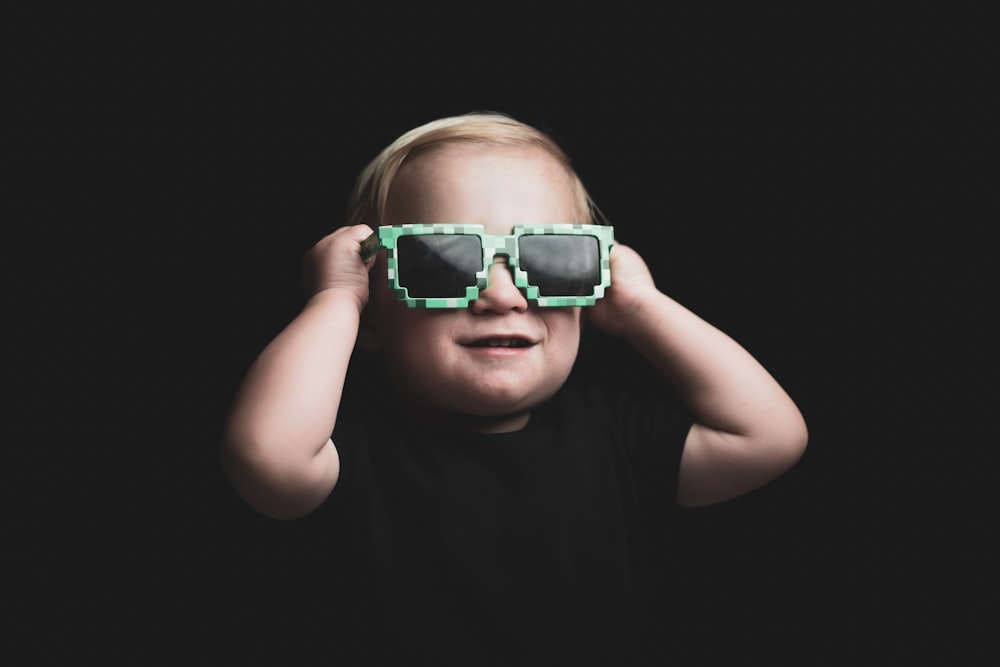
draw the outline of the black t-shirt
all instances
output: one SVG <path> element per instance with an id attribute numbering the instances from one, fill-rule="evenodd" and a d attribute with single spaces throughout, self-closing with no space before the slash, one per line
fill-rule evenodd
<path id="1" fill-rule="evenodd" d="M 351 637 L 360 664 L 448 665 L 629 664 L 635 644 L 637 575 L 643 570 L 644 538 L 653 522 L 658 530 L 668 529 L 657 517 L 674 507 L 680 455 L 692 418 L 669 394 L 637 395 L 569 382 L 555 397 L 535 411 L 524 430 L 501 434 L 471 433 L 400 419 L 393 409 L 393 397 L 361 394 L 345 398 L 334 437 L 341 461 L 340 480 L 322 511 L 337 515 L 330 542 L 343 558 L 338 563 L 343 587 L 332 594 L 350 607 L 341 636 Z"/>

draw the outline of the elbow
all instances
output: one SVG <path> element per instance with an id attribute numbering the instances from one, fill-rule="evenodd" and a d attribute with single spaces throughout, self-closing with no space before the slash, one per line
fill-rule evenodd
<path id="1" fill-rule="evenodd" d="M 803 456 L 806 450 L 809 439 L 808 427 L 801 413 L 797 409 L 780 422 L 780 426 L 766 436 L 761 438 L 761 442 L 767 442 L 766 450 L 770 452 L 771 465 L 772 469 L 771 476 L 776 477 L 791 469 Z"/>
<path id="2" fill-rule="evenodd" d="M 271 468 L 262 468 L 258 462 L 243 460 L 237 457 L 223 459 L 223 471 L 231 486 L 247 505 L 261 515 L 276 520 L 292 520 L 301 518 L 309 514 L 320 505 L 332 489 L 324 486 L 320 481 L 284 470 Z"/>
<path id="3" fill-rule="evenodd" d="M 803 415 L 796 409 L 797 418 L 793 429 L 792 440 L 792 448 L 796 451 L 795 460 L 797 461 L 804 453 L 807 447 L 809 440 L 809 433 L 808 426 Z"/>
<path id="4" fill-rule="evenodd" d="M 745 434 L 754 448 L 761 452 L 763 461 L 770 460 L 772 466 L 781 473 L 790 468 L 801 459 L 805 452 L 809 439 L 808 427 L 801 411 L 791 398 L 786 393 L 782 399 L 771 403 L 746 430 Z"/>
<path id="5" fill-rule="evenodd" d="M 246 441 L 234 441 L 228 437 L 223 440 L 220 455 L 220 462 L 225 476 L 238 495 L 254 510 L 270 519 L 289 520 L 301 518 L 315 510 L 329 495 L 339 476 L 339 460 L 331 446 L 312 457 L 294 457 L 279 449 L 277 454 L 265 447 L 255 447 Z"/>
<path id="6" fill-rule="evenodd" d="M 678 489 L 678 504 L 683 507 L 697 507 L 711 505 L 737 497 L 768 484 L 791 469 L 804 454 L 808 441 L 808 431 L 804 420 L 797 410 L 779 418 L 773 417 L 762 422 L 759 430 L 751 434 L 739 435 L 697 425 L 689 435 L 683 451 Z"/>
<path id="7" fill-rule="evenodd" d="M 795 418 L 791 420 L 782 439 L 783 449 L 788 460 L 788 467 L 794 465 L 804 454 L 808 444 L 809 438 L 808 426 L 800 413 L 796 412 Z"/>

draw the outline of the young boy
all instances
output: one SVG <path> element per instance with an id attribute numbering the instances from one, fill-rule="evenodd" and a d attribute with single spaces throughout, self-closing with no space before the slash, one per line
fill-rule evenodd
<path id="1" fill-rule="evenodd" d="M 332 541 L 350 560 L 355 587 L 335 602 L 357 609 L 359 641 L 373 664 L 630 664 L 635 638 L 636 573 L 643 568 L 643 534 L 656 510 L 671 504 L 692 507 L 722 502 L 768 483 L 796 463 L 806 447 L 807 429 L 796 405 L 763 367 L 734 340 L 659 291 L 639 253 L 612 239 L 610 227 L 594 224 L 596 208 L 562 150 L 544 133 L 502 114 L 473 113 L 430 122 L 403 134 L 361 172 L 350 202 L 347 224 L 320 240 L 305 256 L 307 302 L 302 310 L 258 356 L 235 397 L 222 448 L 223 465 L 235 489 L 259 513 L 282 520 L 330 511 Z M 584 325 L 625 340 L 661 375 L 670 391 L 590 383 L 574 372 Z M 352 358 L 368 352 L 379 361 L 347 384 Z"/>

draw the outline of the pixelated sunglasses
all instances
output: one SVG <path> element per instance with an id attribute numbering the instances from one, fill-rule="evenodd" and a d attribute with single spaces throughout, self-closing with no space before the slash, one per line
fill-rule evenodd
<path id="1" fill-rule="evenodd" d="M 614 242 L 613 227 L 608 225 L 566 224 L 515 226 L 509 235 L 488 235 L 482 225 L 450 224 L 408 224 L 381 227 L 362 243 L 362 255 L 366 260 L 384 248 L 387 252 L 387 276 L 389 288 L 411 308 L 465 308 L 489 285 L 489 270 L 496 256 L 504 257 L 512 272 L 514 283 L 529 301 L 543 307 L 592 306 L 611 284 L 610 252 Z"/>

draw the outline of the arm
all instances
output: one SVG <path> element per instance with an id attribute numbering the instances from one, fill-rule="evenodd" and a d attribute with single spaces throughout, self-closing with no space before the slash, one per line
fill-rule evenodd
<path id="1" fill-rule="evenodd" d="M 224 429 L 221 458 L 224 471 L 238 493 L 259 512 L 273 518 L 288 519 L 305 515 L 322 503 L 336 485 L 339 473 L 339 457 L 330 436 L 335 425 L 346 374 L 358 333 L 360 314 L 368 299 L 368 268 L 360 256 L 360 242 L 372 232 L 367 225 L 341 228 L 319 241 L 305 256 L 307 302 L 301 312 L 268 344 L 252 364 L 236 394 Z"/>
<path id="2" fill-rule="evenodd" d="M 618 244 L 612 250 L 612 285 L 605 298 L 590 309 L 590 321 L 607 333 L 624 337 L 672 383 L 697 420 L 687 436 L 681 461 L 677 502 L 684 506 L 700 506 L 721 502 L 755 489 L 781 475 L 801 457 L 807 442 L 807 428 L 798 408 L 770 374 L 740 344 L 657 289 L 644 262 L 631 248 Z"/>

